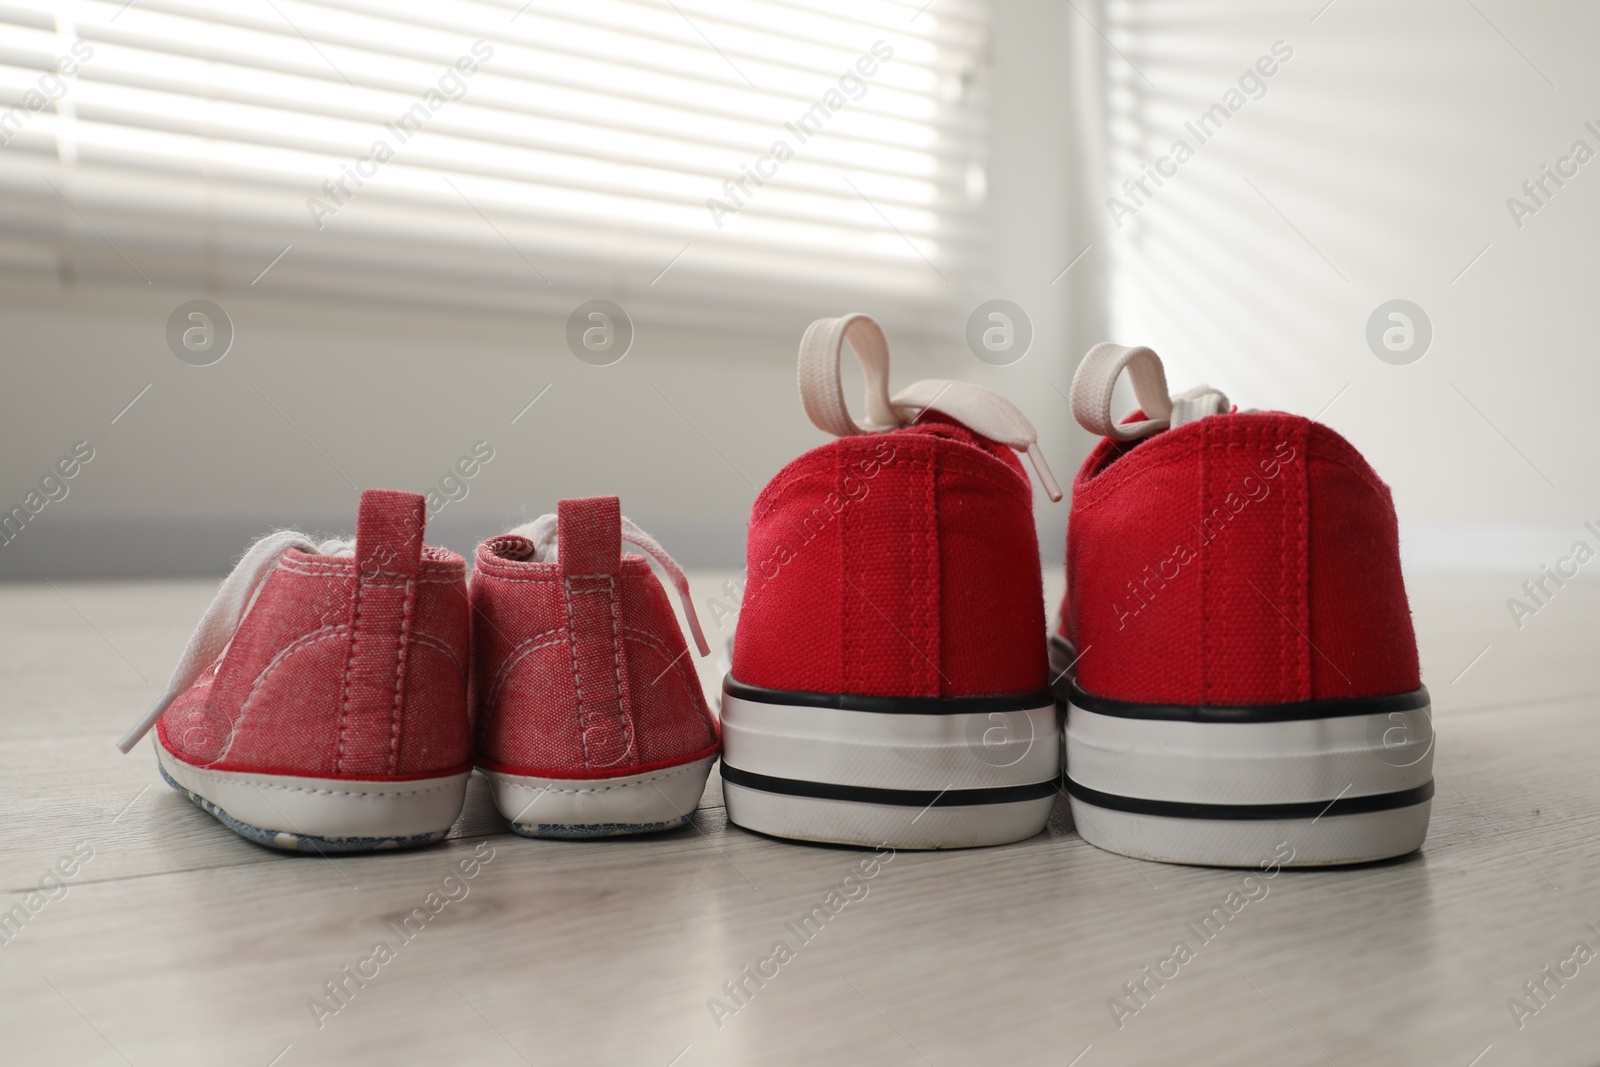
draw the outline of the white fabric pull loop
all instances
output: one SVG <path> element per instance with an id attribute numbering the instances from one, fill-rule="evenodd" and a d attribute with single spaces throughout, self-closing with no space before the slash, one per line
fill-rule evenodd
<path id="1" fill-rule="evenodd" d="M 899 429 L 916 422 L 928 409 L 940 412 L 989 439 L 1026 453 L 1051 500 L 1060 501 L 1063 495 L 1039 447 L 1037 432 L 1020 410 L 995 392 L 969 383 L 941 380 L 920 380 L 890 398 L 888 391 L 889 355 L 887 341 L 879 324 L 866 314 L 854 313 L 837 318 L 816 320 L 806 331 L 800 344 L 798 377 L 802 404 L 812 423 L 825 432 L 841 437 Z M 848 340 L 866 376 L 867 421 L 859 422 L 850 414 L 842 392 L 841 366 L 843 343 Z"/>
<path id="2" fill-rule="evenodd" d="M 655 539 L 626 516 L 620 518 L 621 540 L 639 548 L 665 571 L 679 598 L 700 656 L 707 656 L 710 650 L 695 608 L 686 575 L 680 566 Z M 534 544 L 536 562 L 559 562 L 559 522 L 557 514 L 547 514 L 510 531 L 511 535 L 523 537 Z"/>
<path id="3" fill-rule="evenodd" d="M 175 699 L 187 690 L 227 647 L 260 587 L 275 568 L 284 553 L 292 548 L 321 555 L 348 555 L 353 553 L 354 541 L 332 540 L 319 543 L 296 531 L 284 530 L 265 535 L 250 546 L 220 586 L 212 602 L 197 624 L 164 692 L 135 726 L 118 743 L 117 748 L 126 755 L 147 734 Z"/>
<path id="4" fill-rule="evenodd" d="M 896 424 L 888 392 L 889 353 L 886 338 L 879 324 L 867 314 L 853 313 L 836 318 L 815 320 L 807 329 L 800 344 L 798 372 L 800 393 L 807 415 L 818 428 L 835 436 L 849 436 L 892 427 Z M 848 339 L 866 378 L 867 423 L 859 423 L 851 416 L 843 394 L 841 372 L 842 347 Z"/>
<path id="5" fill-rule="evenodd" d="M 1158 355 L 1146 346 L 1129 347 L 1103 341 L 1089 350 L 1075 372 L 1070 391 L 1070 403 L 1074 417 L 1089 433 L 1119 441 L 1132 441 L 1212 415 L 1227 412 L 1232 407 L 1224 393 L 1203 385 L 1169 397 L 1164 368 Z M 1116 383 L 1126 369 L 1130 377 L 1137 401 L 1145 416 L 1142 421 L 1118 424 L 1111 411 Z"/>

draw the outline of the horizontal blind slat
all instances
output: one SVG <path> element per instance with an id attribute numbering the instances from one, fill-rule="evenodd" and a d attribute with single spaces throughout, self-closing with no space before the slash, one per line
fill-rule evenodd
<path id="1" fill-rule="evenodd" d="M 987 5 L 943 3 L 934 12 L 901 0 L 805 4 L 782 0 L 599 0 L 576 9 L 553 3 L 380 3 L 376 0 L 277 0 L 266 8 L 189 0 L 77 0 L 59 22 L 49 12 L 0 3 L 0 191 L 13 222 L 0 237 L 0 270 L 52 259 L 63 276 L 140 273 L 181 276 L 199 263 L 244 271 L 287 246 L 296 252 L 273 270 L 280 282 L 375 298 L 435 279 L 439 292 L 483 291 L 470 301 L 515 301 L 527 284 L 546 284 L 557 294 L 653 283 L 669 261 L 673 297 L 689 307 L 726 303 L 730 291 L 768 307 L 805 306 L 858 289 L 883 301 L 942 314 L 951 286 L 971 277 L 986 254 L 981 172 L 985 137 L 978 66 L 985 49 Z M 48 106 L 2 118 L 48 71 L 74 32 L 95 48 Z M 895 57 L 849 83 L 840 78 L 880 35 L 894 38 Z M 473 40 L 489 41 L 495 54 L 467 74 Z M 393 158 L 373 163 L 380 141 Z M 792 155 L 773 159 L 780 140 Z"/>

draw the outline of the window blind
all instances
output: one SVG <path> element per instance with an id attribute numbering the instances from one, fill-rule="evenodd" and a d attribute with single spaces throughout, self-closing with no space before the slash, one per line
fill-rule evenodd
<path id="1" fill-rule="evenodd" d="M 497 305 L 563 314 L 578 297 L 625 293 L 690 319 L 715 308 L 757 317 L 774 309 L 866 305 L 914 317 L 941 309 L 983 269 L 983 63 L 989 16 L 981 0 L 584 0 L 451 0 L 70 0 L 24 5 L 0 3 L 0 268 L 143 284 L 274 290 L 323 297 Z"/>

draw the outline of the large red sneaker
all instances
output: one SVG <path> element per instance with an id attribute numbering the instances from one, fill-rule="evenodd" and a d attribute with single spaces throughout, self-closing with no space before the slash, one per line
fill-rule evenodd
<path id="1" fill-rule="evenodd" d="M 1169 399 L 1162 364 L 1150 349 L 1101 344 L 1088 353 L 1072 381 L 1072 408 L 1080 424 L 1104 438 L 1088 457 L 1075 481 L 1066 550 L 1067 590 L 1051 652 L 1055 671 L 1074 675 L 1057 683 L 1066 711 L 1067 786 L 1077 829 L 1092 844 L 1127 855 L 1171 862 L 1233 866 L 1338 864 L 1394 857 L 1420 848 L 1428 826 L 1432 792 L 1432 731 L 1399 560 L 1396 516 L 1389 490 L 1350 443 L 1324 425 L 1290 413 L 1233 411 L 1222 394 L 1202 387 Z M 1127 369 L 1142 409 L 1118 425 L 1111 418 L 1111 390 Z"/>
<path id="2" fill-rule="evenodd" d="M 814 322 L 800 344 L 799 375 L 803 405 L 815 426 L 841 439 L 811 450 L 781 470 L 756 499 L 749 528 L 747 581 L 722 703 L 724 793 L 730 821 L 754 831 L 795 839 L 902 848 L 948 848 L 998 844 L 1038 834 L 1050 814 L 1059 772 L 1057 716 L 1048 686 L 1041 571 L 1029 480 L 1013 450 L 1029 452 L 1052 499 L 1061 496 L 1039 454 L 1034 430 L 1016 408 L 991 392 L 963 383 L 924 380 L 889 398 L 887 345 L 877 323 L 862 314 Z M 857 424 L 842 398 L 839 362 L 847 338 L 866 374 L 869 423 Z"/>
<path id="3" fill-rule="evenodd" d="M 371 490 L 361 493 L 356 540 L 319 543 L 289 530 L 257 540 L 229 575 L 196 629 L 164 695 L 119 746 L 126 753 L 155 725 L 155 747 L 163 777 L 230 828 L 253 841 L 280 849 L 329 852 L 423 845 L 443 838 L 461 810 L 470 771 L 466 676 L 469 623 L 464 560 L 448 550 L 424 546 L 425 498 L 411 493 Z"/>
<path id="4" fill-rule="evenodd" d="M 678 591 L 701 656 L 708 653 L 682 570 L 655 541 L 622 515 L 616 496 L 561 500 L 557 512 L 479 545 L 471 589 L 474 618 L 473 697 L 476 719 L 477 761 L 490 783 L 497 806 L 515 832 L 534 837 L 583 838 L 663 830 L 678 827 L 697 806 L 719 747 L 718 731 L 666 594 L 644 555 L 622 554 L 623 541 L 640 548 L 663 568 Z"/>

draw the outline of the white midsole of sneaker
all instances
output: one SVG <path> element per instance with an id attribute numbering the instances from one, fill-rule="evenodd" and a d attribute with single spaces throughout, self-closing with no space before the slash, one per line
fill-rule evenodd
<path id="1" fill-rule="evenodd" d="M 438 777 L 397 781 L 367 781 L 214 770 L 191 765 L 168 753 L 158 741 L 155 747 L 162 768 L 183 788 L 206 799 L 243 824 L 265 831 L 331 839 L 400 839 L 448 831 L 462 809 L 470 772 Z"/>
<path id="2" fill-rule="evenodd" d="M 725 693 L 721 711 L 724 749 L 728 764 L 744 771 L 780 778 L 882 789 L 921 790 L 991 788 L 1028 785 L 1054 778 L 1059 772 L 1059 725 L 1055 704 L 1011 712 L 931 714 L 883 713 L 763 703 Z"/>
<path id="3" fill-rule="evenodd" d="M 535 777 L 485 770 L 497 808 L 507 820 L 525 831 L 543 827 L 612 826 L 621 827 L 679 823 L 697 808 L 716 756 L 633 775 L 591 779 Z"/>
<path id="4" fill-rule="evenodd" d="M 1262 804 L 1328 801 L 1337 796 L 1362 796 L 1411 790 L 1432 780 L 1433 736 L 1427 708 L 1411 711 L 1257 723 L 1201 722 L 1130 718 L 1096 713 L 1068 704 L 1064 731 L 1068 776 L 1073 782 L 1102 792 L 1145 799 L 1210 804 Z"/>
<path id="5" fill-rule="evenodd" d="M 722 706 L 724 794 L 731 822 L 757 832 L 802 840 L 902 848 L 961 848 L 1005 843 L 1037 835 L 1049 818 L 1059 774 L 1059 724 L 1054 704 L 1003 712 L 901 713 L 767 703 L 725 693 Z"/>
<path id="6" fill-rule="evenodd" d="M 1297 866 L 1362 862 L 1405 854 L 1421 846 L 1429 821 L 1434 740 L 1427 706 L 1416 710 L 1270 722 L 1193 722 L 1099 714 L 1068 704 L 1064 736 L 1068 786 L 1078 830 L 1091 844 L 1127 855 L 1169 862 L 1251 867 L 1269 860 L 1281 844 L 1293 854 L 1280 865 Z M 1218 818 L 1215 806 L 1250 806 L 1254 811 L 1223 812 Z M 1347 810 L 1388 804 L 1378 810 Z"/>

